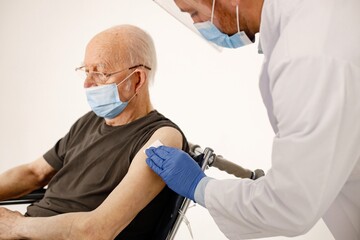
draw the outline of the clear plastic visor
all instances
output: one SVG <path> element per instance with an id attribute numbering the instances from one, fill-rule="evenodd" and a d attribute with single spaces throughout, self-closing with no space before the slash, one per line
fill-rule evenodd
<path id="1" fill-rule="evenodd" d="M 212 0 L 152 0 L 156 3 L 162 8 L 193 32 L 218 50 L 221 50 L 221 48 L 203 38 L 200 32 L 195 28 L 194 23 L 198 23 L 202 22 L 211 21 L 212 9 Z"/>

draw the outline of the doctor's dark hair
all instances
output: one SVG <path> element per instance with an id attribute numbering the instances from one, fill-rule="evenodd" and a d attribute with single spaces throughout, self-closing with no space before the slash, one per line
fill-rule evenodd
<path id="1" fill-rule="evenodd" d="M 156 52 L 155 48 L 154 43 L 150 35 L 143 30 L 138 27 L 131 25 L 119 25 L 112 28 L 112 30 L 116 32 L 121 34 L 120 40 L 120 44 L 124 46 L 127 51 L 121 52 L 121 59 L 117 59 L 125 66 L 133 66 L 141 64 L 151 68 L 151 71 L 144 68 L 148 73 L 148 78 L 150 83 L 154 82 L 153 81 L 157 66 L 157 61 Z"/>

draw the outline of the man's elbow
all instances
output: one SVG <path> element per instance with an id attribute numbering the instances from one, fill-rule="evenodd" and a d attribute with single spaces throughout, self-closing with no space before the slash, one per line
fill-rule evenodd
<path id="1" fill-rule="evenodd" d="M 294 237 L 303 235 L 310 231 L 312 228 L 316 223 L 318 219 L 310 214 L 307 216 L 300 217 L 298 218 L 288 219 L 286 226 L 287 224 L 287 226 L 281 234 L 287 237 Z"/>
<path id="2" fill-rule="evenodd" d="M 26 165 L 27 170 L 26 173 L 30 182 L 33 186 L 32 186 L 34 189 L 42 187 L 48 184 L 48 183 L 54 175 L 55 174 L 55 170 L 49 171 L 45 171 L 41 168 L 38 167 L 37 162 L 34 162 Z"/>
<path id="3" fill-rule="evenodd" d="M 286 237 L 294 237 L 303 235 L 307 233 L 314 225 L 314 224 L 303 223 L 303 224 L 294 225 L 288 229 L 286 230 L 286 234 L 283 235 Z"/>
<path id="4" fill-rule="evenodd" d="M 314 207 L 297 206 L 290 206 L 290 207 L 279 209 L 273 211 L 267 212 L 266 218 L 257 218 L 262 223 L 258 226 L 263 229 L 261 237 L 278 236 L 292 237 L 299 236 L 306 234 L 316 223 L 320 219 L 318 211 L 315 211 Z"/>

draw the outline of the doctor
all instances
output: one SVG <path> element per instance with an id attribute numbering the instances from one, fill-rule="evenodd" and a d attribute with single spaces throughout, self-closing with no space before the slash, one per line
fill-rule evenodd
<path id="1" fill-rule="evenodd" d="M 360 240 L 360 27 L 360 1 L 354 0 L 207 0 L 200 1 L 188 0 L 174 0 L 181 10 L 190 13 L 198 29 L 206 39 L 224 47 L 236 48 L 254 42 L 256 32 L 260 32 L 260 42 L 264 56 L 264 61 L 260 81 L 261 92 L 275 136 L 273 141 L 272 166 L 266 176 L 254 181 L 246 179 L 232 180 L 217 180 L 207 177 L 187 154 L 179 150 L 164 146 L 147 149 L 147 163 L 174 191 L 197 202 L 207 208 L 222 232 L 230 239 L 244 239 L 277 236 L 293 236 L 302 235 L 312 228 L 319 219 L 323 218 L 335 238 L 343 240 Z"/>

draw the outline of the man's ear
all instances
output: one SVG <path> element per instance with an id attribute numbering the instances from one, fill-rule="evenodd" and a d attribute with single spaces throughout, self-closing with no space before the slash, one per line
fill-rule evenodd
<path id="1" fill-rule="evenodd" d="M 134 83 L 135 89 L 135 93 L 138 93 L 141 87 L 142 87 L 147 83 L 148 79 L 147 73 L 143 70 L 139 70 L 137 72 L 136 71 L 137 77 Z"/>

